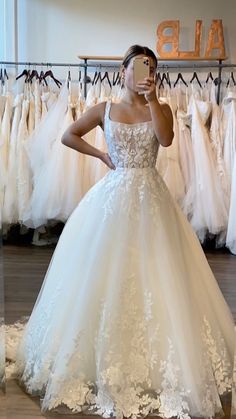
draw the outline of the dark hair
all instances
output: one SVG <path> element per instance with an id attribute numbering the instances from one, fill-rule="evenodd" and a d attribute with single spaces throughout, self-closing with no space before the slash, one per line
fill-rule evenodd
<path id="1" fill-rule="evenodd" d="M 132 58 L 138 55 L 142 55 L 143 54 L 153 59 L 156 67 L 157 65 L 157 58 L 153 51 L 147 47 L 145 46 L 141 46 L 136 44 L 131 46 L 126 53 L 123 59 L 122 66 L 123 64 L 124 68 L 127 68 Z"/>

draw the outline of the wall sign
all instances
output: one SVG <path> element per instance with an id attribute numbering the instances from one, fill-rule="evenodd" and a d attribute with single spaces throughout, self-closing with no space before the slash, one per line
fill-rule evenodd
<path id="1" fill-rule="evenodd" d="M 195 29 L 195 46 L 193 51 L 179 51 L 179 39 L 180 25 L 179 20 L 170 20 L 161 22 L 157 28 L 157 35 L 158 39 L 156 44 L 157 52 L 160 58 L 171 59 L 191 59 L 200 58 L 205 59 L 210 58 L 221 59 L 225 59 L 225 51 L 223 27 L 221 19 L 216 19 L 212 21 L 208 34 L 204 55 L 201 57 L 202 43 L 202 20 L 196 20 Z M 167 29 L 171 30 L 171 34 L 163 34 Z M 168 43 L 169 48 L 168 52 L 165 47 Z"/>

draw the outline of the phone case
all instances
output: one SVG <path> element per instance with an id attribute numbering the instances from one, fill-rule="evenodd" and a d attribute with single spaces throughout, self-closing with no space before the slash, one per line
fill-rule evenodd
<path id="1" fill-rule="evenodd" d="M 134 78 L 134 86 L 136 86 L 137 82 L 144 80 L 145 77 L 149 77 L 149 58 L 147 57 L 138 57 L 134 59 L 134 68 L 133 72 Z"/>

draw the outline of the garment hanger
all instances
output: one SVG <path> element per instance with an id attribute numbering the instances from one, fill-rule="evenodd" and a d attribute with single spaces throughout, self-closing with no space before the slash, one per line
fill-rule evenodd
<path id="1" fill-rule="evenodd" d="M 166 79 L 167 82 L 170 88 L 171 88 L 171 83 L 169 74 L 168 70 L 168 66 L 167 65 Z"/>
<path id="2" fill-rule="evenodd" d="M 41 83 L 42 82 L 44 81 L 44 74 L 45 74 L 43 70 L 40 71 L 39 80 L 40 85 Z"/>
<path id="3" fill-rule="evenodd" d="M 116 85 L 120 85 L 121 83 L 121 74 L 120 70 L 118 70 L 116 80 L 115 78 L 115 83 Z"/>
<path id="4" fill-rule="evenodd" d="M 30 70 L 24 69 L 21 74 L 19 74 L 16 78 L 16 80 L 20 79 L 21 77 L 26 76 L 27 79 L 29 71 Z"/>
<path id="5" fill-rule="evenodd" d="M 161 76 L 159 70 L 158 73 L 155 74 L 155 77 L 154 79 L 156 86 L 158 82 L 161 82 Z"/>
<path id="6" fill-rule="evenodd" d="M 188 85 L 186 81 L 184 79 L 181 72 L 179 72 L 177 76 L 177 78 L 173 85 L 175 88 L 176 86 L 179 82 L 180 80 L 187 88 L 188 86 Z"/>
<path id="7" fill-rule="evenodd" d="M 25 83 L 29 83 L 29 81 L 31 74 L 32 73 L 30 69 L 29 68 L 28 73 L 25 79 Z"/>
<path id="8" fill-rule="evenodd" d="M 101 82 L 103 82 L 106 78 L 110 87 L 111 87 L 111 81 L 110 81 L 108 72 L 106 71 L 103 76 L 102 78 L 101 76 Z"/>
<path id="9" fill-rule="evenodd" d="M 47 70 L 43 77 L 43 78 L 45 82 L 47 77 L 51 77 L 54 82 L 55 82 L 58 87 L 61 87 L 62 83 L 57 79 L 55 78 L 53 73 L 51 69 L 49 70 Z"/>
<path id="10" fill-rule="evenodd" d="M 78 77 L 78 84 L 80 87 L 81 90 L 82 88 L 82 73 L 80 69 L 79 68 Z M 91 81 L 91 80 L 87 75 L 87 79 L 86 83 L 90 83 Z"/>
<path id="11" fill-rule="evenodd" d="M 32 83 L 34 77 L 37 79 L 41 78 L 40 77 L 36 69 L 33 69 L 28 79 L 28 82 Z"/>
<path id="12" fill-rule="evenodd" d="M 119 84 L 120 74 L 118 70 L 117 75 L 115 71 L 114 70 L 113 74 L 113 78 L 112 85 L 114 86 L 118 84 Z"/>
<path id="13" fill-rule="evenodd" d="M 97 81 L 101 81 L 101 72 L 99 69 L 99 73 L 98 71 L 97 76 L 94 82 L 96 84 L 99 82 Z"/>
<path id="14" fill-rule="evenodd" d="M 114 70 L 113 72 L 112 79 L 112 86 L 116 85 L 115 84 L 115 78 L 116 74 Z"/>
<path id="15" fill-rule="evenodd" d="M 190 83 L 191 85 L 193 81 L 196 80 L 200 87 L 202 88 L 202 85 L 199 79 L 196 71 L 194 71 L 193 75 L 190 81 Z"/>
<path id="16" fill-rule="evenodd" d="M 94 76 L 92 81 L 92 85 L 94 85 L 97 77 L 98 75 L 98 71 L 96 70 L 94 74 Z"/>
<path id="17" fill-rule="evenodd" d="M 208 83 L 209 80 L 214 81 L 214 79 L 211 71 L 210 71 L 207 76 L 205 83 Z"/>
<path id="18" fill-rule="evenodd" d="M 67 78 L 67 87 L 69 90 L 71 79 L 71 72 L 69 68 Z"/>
<path id="19" fill-rule="evenodd" d="M 166 75 L 165 77 L 165 73 L 163 73 L 160 79 L 159 89 L 162 87 L 164 87 L 164 82 Z"/>
<path id="20" fill-rule="evenodd" d="M 164 72 L 161 78 L 160 85 L 159 83 L 159 88 L 164 87 L 164 81 L 166 81 L 166 82 L 169 86 L 170 88 L 171 86 L 170 79 L 168 78 L 169 76 L 165 73 Z"/>
<path id="21" fill-rule="evenodd" d="M 59 88 L 60 88 L 62 84 L 59 80 L 55 78 L 53 73 L 52 70 L 48 70 L 44 75 L 43 80 L 44 78 L 45 82 L 47 77 L 51 77 L 52 79 L 56 84 Z"/>
<path id="22" fill-rule="evenodd" d="M 236 83 L 233 72 L 232 70 L 231 72 L 227 82 L 226 87 L 228 87 L 231 81 L 233 82 L 233 86 L 236 86 Z"/>
<path id="23" fill-rule="evenodd" d="M 0 74 L 0 81 L 2 86 L 5 84 L 3 74 L 3 70 L 1 67 Z"/>
<path id="24" fill-rule="evenodd" d="M 8 70 L 4 69 L 4 79 L 7 78 L 5 79 L 9 80 L 9 75 L 8 77 L 7 71 Z"/>

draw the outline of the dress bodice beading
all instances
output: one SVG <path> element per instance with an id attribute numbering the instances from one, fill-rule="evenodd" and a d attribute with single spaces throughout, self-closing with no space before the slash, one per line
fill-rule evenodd
<path id="1" fill-rule="evenodd" d="M 152 125 L 152 121 L 130 124 L 123 123 L 111 120 L 109 115 L 111 103 L 109 100 L 106 105 L 104 120 L 104 128 L 109 154 L 115 166 L 121 168 L 155 168 L 159 144 Z"/>

